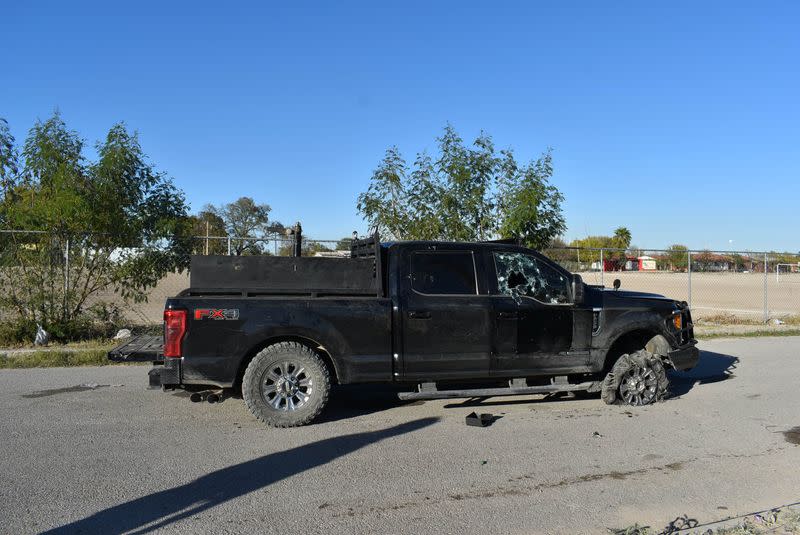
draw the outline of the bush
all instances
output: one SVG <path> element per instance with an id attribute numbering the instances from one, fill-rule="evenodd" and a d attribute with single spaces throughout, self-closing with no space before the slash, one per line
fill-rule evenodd
<path id="1" fill-rule="evenodd" d="M 42 326 L 49 333 L 51 342 L 62 343 L 111 338 L 124 324 L 124 319 L 118 306 L 112 303 L 99 302 L 91 306 L 82 314 L 67 320 L 54 320 Z M 33 343 L 37 330 L 37 324 L 32 320 L 18 318 L 0 322 L 0 346 L 6 346 L 29 345 Z"/>
<path id="2" fill-rule="evenodd" d="M 0 346 L 13 346 L 21 344 L 32 343 L 36 334 L 37 326 L 33 321 L 18 318 L 10 321 L 0 322 Z"/>

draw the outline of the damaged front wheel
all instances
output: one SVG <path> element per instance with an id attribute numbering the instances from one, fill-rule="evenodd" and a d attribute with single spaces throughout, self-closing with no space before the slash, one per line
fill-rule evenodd
<path id="1" fill-rule="evenodd" d="M 605 403 L 610 404 L 618 403 L 637 406 L 650 404 L 665 398 L 668 392 L 668 381 L 665 368 L 659 356 L 653 354 L 645 350 L 640 350 L 633 353 L 622 355 L 616 362 L 603 381 L 601 397 Z"/>

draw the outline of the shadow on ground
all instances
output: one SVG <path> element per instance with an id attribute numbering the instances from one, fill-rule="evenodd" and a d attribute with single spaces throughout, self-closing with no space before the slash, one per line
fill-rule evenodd
<path id="1" fill-rule="evenodd" d="M 338 421 L 382 411 L 406 405 L 422 404 L 421 402 L 409 401 L 403 401 L 398 398 L 398 393 L 408 389 L 408 387 L 403 388 L 380 384 L 378 385 L 340 385 L 334 386 L 330 395 L 329 402 L 319 419 L 318 423 Z"/>
<path id="2" fill-rule="evenodd" d="M 687 372 L 673 371 L 669 372 L 670 389 L 674 397 L 682 396 L 698 385 L 715 383 L 735 377 L 733 372 L 739 362 L 738 358 L 730 355 L 707 351 L 701 351 L 699 361 L 696 367 Z"/>
<path id="3" fill-rule="evenodd" d="M 334 437 L 261 457 L 216 471 L 183 485 L 149 495 L 111 507 L 85 518 L 46 532 L 50 534 L 85 533 L 145 533 L 159 529 L 239 497 L 264 488 L 282 480 L 330 462 L 338 458 L 380 441 L 424 428 L 437 422 L 438 418 L 424 418 L 381 430 Z"/>

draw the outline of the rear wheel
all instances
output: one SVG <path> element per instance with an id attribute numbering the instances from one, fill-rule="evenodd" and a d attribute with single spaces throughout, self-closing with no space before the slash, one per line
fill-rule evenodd
<path id="1" fill-rule="evenodd" d="M 249 409 L 258 419 L 273 427 L 292 427 L 308 424 L 320 414 L 327 402 L 330 389 L 330 374 L 325 364 L 311 348 L 295 342 L 285 342 L 268 346 L 256 355 L 246 369 L 242 383 L 242 392 L 244 400 Z"/>
<path id="2" fill-rule="evenodd" d="M 638 406 L 650 404 L 665 398 L 668 392 L 668 381 L 665 369 L 660 357 L 645 350 L 640 350 L 633 353 L 622 355 L 615 363 L 611 370 L 604 379 L 602 387 L 602 400 L 609 405 L 617 403 Z"/>

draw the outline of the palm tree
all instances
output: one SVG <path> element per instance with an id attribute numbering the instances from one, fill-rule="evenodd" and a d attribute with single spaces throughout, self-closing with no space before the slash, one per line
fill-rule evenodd
<path id="1" fill-rule="evenodd" d="M 616 246 L 622 249 L 627 249 L 631 242 L 632 237 L 629 229 L 625 227 L 618 227 L 614 233 L 614 241 Z"/>

